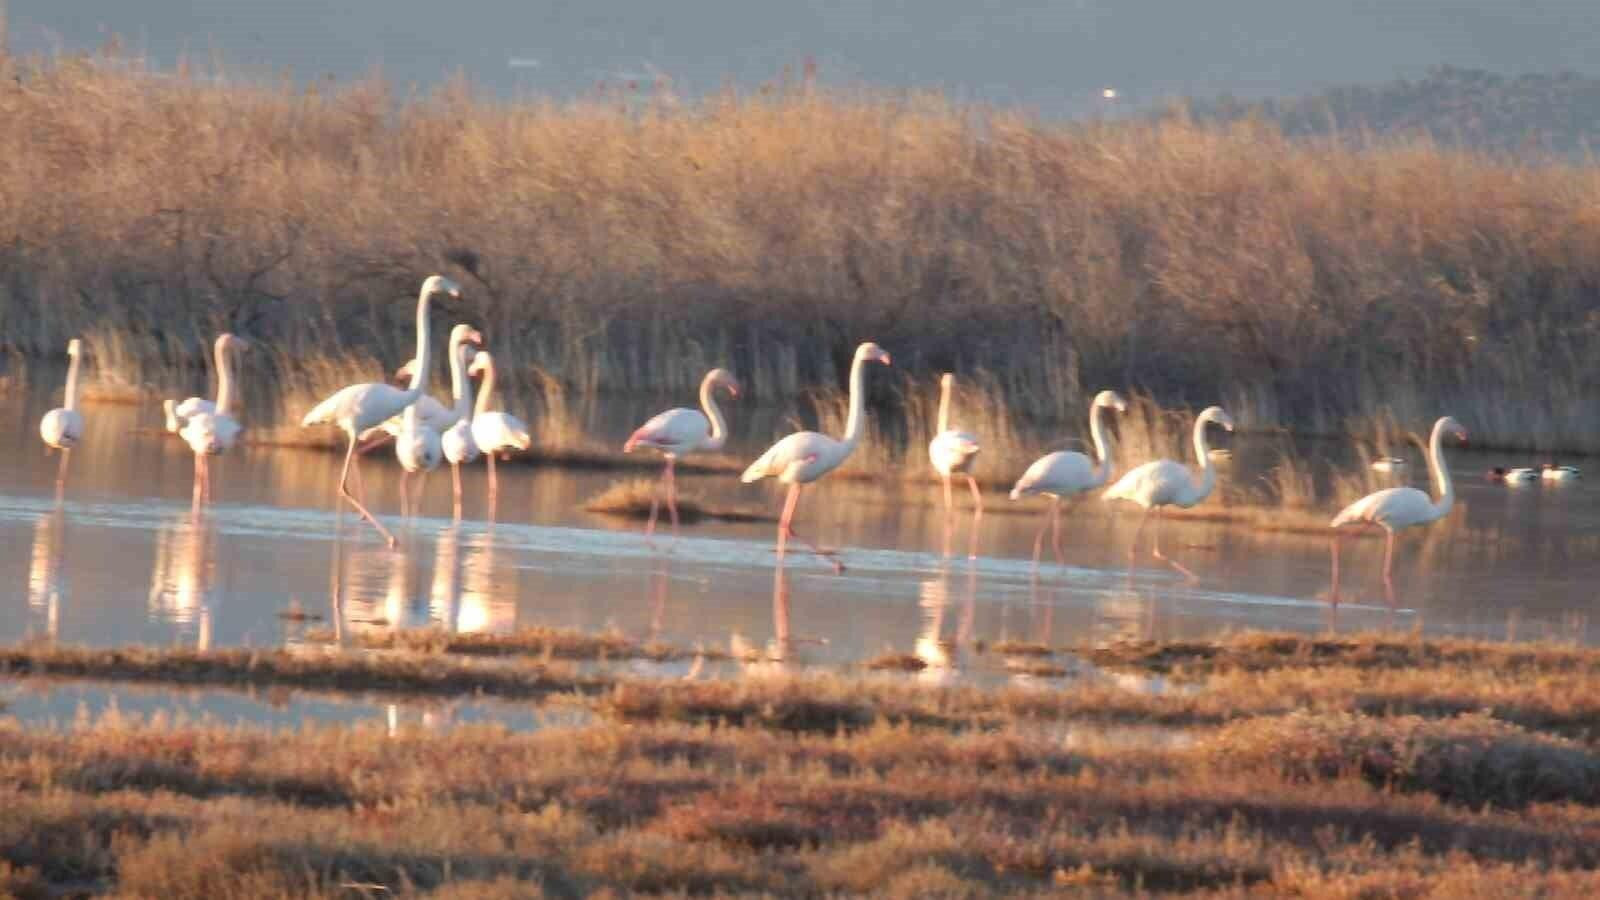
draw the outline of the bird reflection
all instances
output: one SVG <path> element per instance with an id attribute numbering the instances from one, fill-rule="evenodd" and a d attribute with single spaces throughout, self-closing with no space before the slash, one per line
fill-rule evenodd
<path id="1" fill-rule="evenodd" d="M 1147 640 L 1154 638 L 1155 614 L 1155 605 L 1150 596 L 1135 589 L 1133 579 L 1125 575 L 1120 590 L 1111 591 L 1099 598 L 1096 604 L 1097 619 L 1095 623 L 1096 641 L 1102 643 L 1110 642 Z"/>
<path id="2" fill-rule="evenodd" d="M 352 631 L 386 630 L 407 627 L 426 617 L 427 608 L 413 609 L 411 601 L 417 579 L 414 561 L 406 554 L 390 550 L 385 546 L 362 545 L 342 548 L 335 556 L 337 586 L 343 614 L 343 624 Z"/>
<path id="3" fill-rule="evenodd" d="M 461 555 L 460 524 L 456 523 L 442 531 L 436 537 L 434 566 L 429 594 L 429 619 L 431 623 L 448 629 L 453 627 L 456 615 L 456 607 L 461 591 Z"/>
<path id="4" fill-rule="evenodd" d="M 975 563 L 969 562 L 967 567 L 960 615 L 950 640 L 944 637 L 945 620 L 950 604 L 950 572 L 948 566 L 942 566 L 938 574 L 923 581 L 919 590 L 919 601 L 923 614 L 923 629 L 915 641 L 913 654 L 926 665 L 919 674 L 920 680 L 936 683 L 946 683 L 955 679 L 959 673 L 961 649 L 970 644 L 975 616 L 976 574 Z"/>
<path id="5" fill-rule="evenodd" d="M 35 524 L 28 580 L 28 599 L 30 614 L 33 620 L 42 624 L 45 632 L 51 639 L 58 637 L 61 601 L 66 587 L 63 566 L 65 520 L 60 507 L 38 519 Z"/>
<path id="6" fill-rule="evenodd" d="M 215 534 L 204 513 L 185 512 L 163 523 L 157 531 L 155 564 L 153 570 L 147 608 L 151 621 L 175 624 L 180 637 L 187 639 L 192 637 L 198 649 L 210 649 L 212 614 L 209 595 L 216 579 Z"/>
<path id="7" fill-rule="evenodd" d="M 647 597 L 650 609 L 650 618 L 644 645 L 649 647 L 661 644 L 665 620 L 667 595 L 670 578 L 669 563 L 665 557 L 657 557 L 656 563 L 649 577 Z M 639 674 L 654 677 L 680 677 L 685 680 L 693 680 L 699 677 L 704 669 L 706 660 L 704 655 L 698 652 L 685 672 L 681 660 L 669 658 L 663 659 L 640 658 L 630 661 L 631 668 Z"/>
<path id="8" fill-rule="evenodd" d="M 505 582 L 506 571 L 500 567 L 493 526 L 467 540 L 460 553 L 461 589 L 457 600 L 453 630 L 462 633 L 505 633 L 514 629 L 516 622 L 516 609 L 513 590 Z"/>
<path id="9" fill-rule="evenodd" d="M 790 626 L 789 580 L 781 560 L 775 567 L 772 596 L 774 637 L 768 643 L 764 650 L 756 648 L 740 635 L 734 634 L 730 640 L 730 651 L 732 656 L 741 663 L 743 674 L 755 677 L 767 677 L 790 672 L 797 661 Z"/>

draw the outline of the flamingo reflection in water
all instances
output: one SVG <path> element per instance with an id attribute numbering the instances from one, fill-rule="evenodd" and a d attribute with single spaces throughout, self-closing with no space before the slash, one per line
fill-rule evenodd
<path id="1" fill-rule="evenodd" d="M 181 638 L 192 636 L 197 650 L 210 649 L 212 633 L 211 593 L 215 586 L 217 573 L 216 554 L 216 536 L 203 510 L 177 515 L 161 525 L 156 538 L 156 554 L 147 605 L 148 615 L 152 621 L 175 625 Z"/>
<path id="2" fill-rule="evenodd" d="M 914 655 L 925 665 L 918 675 L 919 680 L 932 684 L 952 683 L 959 675 L 962 648 L 970 646 L 974 629 L 977 576 L 975 563 L 969 561 L 966 571 L 960 616 L 951 639 L 944 638 L 944 623 L 950 604 L 950 572 L 948 566 L 941 566 L 938 574 L 923 581 L 919 589 L 919 601 L 923 614 L 923 629 L 914 643 Z"/>
<path id="3" fill-rule="evenodd" d="M 61 602 L 66 591 L 63 563 L 65 547 L 65 515 L 58 507 L 35 521 L 28 579 L 28 601 L 31 618 L 42 623 L 44 632 L 52 640 L 59 636 Z"/>
<path id="4" fill-rule="evenodd" d="M 514 629 L 516 622 L 515 585 L 508 586 L 503 580 L 504 572 L 498 572 L 493 527 L 475 535 L 462 536 L 459 524 L 444 530 L 438 534 L 429 601 L 429 620 L 453 633 L 508 633 Z"/>

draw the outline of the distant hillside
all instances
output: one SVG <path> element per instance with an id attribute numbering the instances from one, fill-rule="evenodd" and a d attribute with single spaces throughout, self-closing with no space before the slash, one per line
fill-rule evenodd
<path id="1" fill-rule="evenodd" d="M 1573 74 L 1505 76 L 1479 70 L 1440 67 L 1418 81 L 1405 80 L 1378 85 L 1342 87 L 1299 98 L 1246 103 L 1227 97 L 1189 103 L 1188 113 L 1200 121 L 1233 121 L 1254 116 L 1272 121 L 1291 136 L 1351 135 L 1373 134 L 1382 136 L 1427 135 L 1444 144 L 1483 150 L 1583 155 L 1600 143 L 1600 79 Z"/>

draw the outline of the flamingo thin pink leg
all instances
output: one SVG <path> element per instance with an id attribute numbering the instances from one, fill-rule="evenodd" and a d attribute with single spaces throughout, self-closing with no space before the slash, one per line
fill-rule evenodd
<path id="1" fill-rule="evenodd" d="M 825 550 L 798 534 L 792 526 L 793 515 L 798 502 L 800 485 L 792 484 L 790 490 L 790 495 L 786 501 L 784 513 L 780 525 L 779 559 L 783 558 L 785 546 L 783 535 L 787 535 L 803 542 L 817 555 L 830 563 L 837 574 L 842 574 L 846 567 L 837 559 L 834 551 Z"/>
<path id="2" fill-rule="evenodd" d="M 458 463 L 452 463 L 453 497 L 453 508 L 454 520 L 459 522 L 462 515 L 462 492 L 460 476 L 460 469 Z"/>
<path id="3" fill-rule="evenodd" d="M 790 525 L 797 503 L 800 486 L 796 484 L 791 484 L 788 491 L 778 527 L 777 542 L 777 555 L 780 565 L 785 557 L 787 536 L 791 533 Z"/>
<path id="4" fill-rule="evenodd" d="M 1181 563 L 1164 555 L 1160 548 L 1159 541 L 1163 516 L 1157 510 L 1156 515 L 1157 521 L 1153 537 L 1153 557 L 1166 563 L 1182 574 L 1191 582 L 1198 581 L 1197 576 Z"/>
<path id="5" fill-rule="evenodd" d="M 56 499 L 59 504 L 63 496 L 69 457 L 70 457 L 70 448 L 61 450 L 61 459 L 58 465 L 58 472 L 56 482 Z"/>
<path id="6" fill-rule="evenodd" d="M 1061 504 L 1059 498 L 1055 498 L 1051 511 L 1052 543 L 1056 561 L 1060 565 L 1064 565 L 1064 555 L 1061 544 L 1060 511 Z"/>
<path id="7" fill-rule="evenodd" d="M 1036 571 L 1041 557 L 1043 537 L 1051 521 L 1050 513 L 1042 515 L 1034 544 L 1033 555 L 1033 566 Z M 1052 496 L 1052 510 L 1059 504 L 1059 498 Z"/>
<path id="8" fill-rule="evenodd" d="M 1150 508 L 1146 508 L 1141 518 L 1140 522 L 1128 551 L 1129 563 L 1130 570 L 1137 555 L 1137 551 L 1144 529 L 1148 523 L 1151 511 Z"/>
<path id="9" fill-rule="evenodd" d="M 662 475 L 658 479 L 657 483 L 652 486 L 651 507 L 645 534 L 648 543 L 654 546 L 653 535 L 657 522 L 661 495 L 664 491 L 666 475 L 664 470 Z"/>
<path id="10" fill-rule="evenodd" d="M 356 436 L 352 433 L 350 437 L 339 488 L 341 496 L 348 500 L 364 519 L 373 525 L 384 537 L 391 548 L 397 546 L 397 540 L 368 510 L 356 496 L 350 492 L 348 484 L 352 468 L 358 468 L 355 463 Z"/>
<path id="11" fill-rule="evenodd" d="M 676 499 L 675 458 L 669 456 L 666 465 L 665 472 L 667 503 L 671 519 L 674 539 L 678 537 L 679 527 L 679 514 Z"/>
<path id="12" fill-rule="evenodd" d="M 969 540 L 969 559 L 977 559 L 978 538 L 979 530 L 983 514 L 983 504 L 981 492 L 974 478 L 968 474 L 967 479 L 975 504 Z"/>
<path id="13" fill-rule="evenodd" d="M 1392 610 L 1395 606 L 1395 600 L 1392 579 L 1392 565 L 1395 540 L 1395 534 L 1393 530 L 1386 529 L 1386 544 L 1383 568 L 1383 580 L 1387 602 Z"/>

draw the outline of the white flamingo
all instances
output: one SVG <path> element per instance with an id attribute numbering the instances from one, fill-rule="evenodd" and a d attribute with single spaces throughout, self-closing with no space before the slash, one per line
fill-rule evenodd
<path id="1" fill-rule="evenodd" d="M 472 395 L 467 380 L 466 367 L 476 350 L 470 345 L 463 345 L 451 359 L 451 371 L 452 381 L 455 386 L 455 402 L 458 419 L 441 435 L 441 445 L 445 459 L 452 465 L 454 518 L 459 521 L 462 513 L 462 492 L 459 466 L 472 463 L 479 457 L 480 451 L 472 430 Z"/>
<path id="2" fill-rule="evenodd" d="M 395 450 L 403 471 L 400 489 L 403 516 L 408 510 L 413 516 L 418 512 L 427 475 L 441 464 L 444 457 L 441 431 L 423 418 L 420 401 L 407 407 L 401 416 L 402 427 L 396 437 Z M 460 367 L 464 345 L 482 343 L 482 335 L 468 324 L 458 324 L 452 328 L 447 347 L 453 391 L 458 409 L 466 400 L 465 379 Z M 397 374 L 401 377 L 410 377 L 414 359 L 401 367 Z M 408 497 L 407 486 L 412 475 L 417 475 L 417 485 L 413 496 Z M 458 421 L 457 410 L 452 410 L 450 415 Z"/>
<path id="3" fill-rule="evenodd" d="M 242 429 L 234 414 L 234 360 L 231 351 L 241 351 L 250 347 L 248 342 L 230 333 L 224 333 L 216 339 L 214 346 L 215 363 L 218 374 L 217 400 L 213 403 L 205 401 L 190 405 L 188 399 L 178 407 L 188 406 L 193 411 L 186 415 L 173 409 L 168 410 L 169 419 L 176 415 L 180 425 L 178 432 L 195 454 L 193 502 L 196 507 L 211 496 L 208 456 L 221 454 L 234 446 Z"/>
<path id="4" fill-rule="evenodd" d="M 1058 451 L 1045 455 L 1032 463 L 1010 492 L 1010 499 L 1016 500 L 1026 496 L 1042 495 L 1051 497 L 1050 517 L 1040 524 L 1034 545 L 1033 562 L 1038 565 L 1046 524 L 1052 526 L 1052 541 L 1057 561 L 1062 562 L 1064 558 L 1060 543 L 1060 500 L 1100 487 L 1108 481 L 1113 468 L 1113 447 L 1105 430 L 1101 412 L 1108 409 L 1126 413 L 1127 401 L 1114 391 L 1105 390 L 1098 393 L 1092 401 L 1090 411 L 1090 429 L 1098 464 L 1083 453 L 1075 451 Z"/>
<path id="5" fill-rule="evenodd" d="M 841 465 L 859 443 L 864 429 L 864 364 L 870 361 L 890 365 L 890 354 L 871 341 L 860 345 L 854 355 L 849 378 L 849 410 L 844 436 L 838 440 L 816 432 L 806 431 L 791 434 L 777 442 L 743 472 L 741 481 L 751 483 L 767 477 L 776 477 L 780 482 L 789 486 L 777 533 L 777 552 L 780 563 L 784 556 L 787 536 L 798 537 L 791 524 L 802 486 L 815 481 Z M 810 544 L 812 550 L 832 564 L 837 573 L 845 569 L 833 553 Z"/>
<path id="6" fill-rule="evenodd" d="M 527 424 L 512 414 L 487 409 L 493 396 L 496 373 L 493 358 L 488 351 L 479 351 L 473 359 L 468 374 L 482 377 L 471 422 L 472 433 L 480 452 L 486 456 L 489 475 L 489 491 L 491 502 L 496 501 L 498 492 L 495 457 L 498 452 L 508 454 L 513 450 L 528 450 L 532 445 Z"/>
<path id="7" fill-rule="evenodd" d="M 394 537 L 348 488 L 358 437 L 362 432 L 405 410 L 422 395 L 430 360 L 428 309 L 431 297 L 436 293 L 459 299 L 461 292 L 459 286 L 444 276 L 434 275 L 425 280 L 419 293 L 416 310 L 417 350 L 415 357 L 417 362 L 409 387 L 403 390 L 384 383 L 369 383 L 347 386 L 314 407 L 302 420 L 302 426 L 333 423 L 347 434 L 348 446 L 339 485 L 340 495 L 383 535 L 391 547 L 397 545 Z"/>
<path id="8" fill-rule="evenodd" d="M 1465 444 L 1468 432 L 1455 420 L 1446 415 L 1435 422 L 1429 444 L 1428 463 L 1431 477 L 1440 495 L 1437 503 L 1426 493 L 1413 487 L 1397 487 L 1376 491 L 1349 505 L 1330 521 L 1330 527 L 1336 531 L 1331 543 L 1332 567 L 1332 603 L 1337 604 L 1339 597 L 1339 554 L 1342 538 L 1349 533 L 1338 530 L 1353 524 L 1361 529 L 1381 528 L 1387 533 L 1383 569 L 1383 580 L 1390 604 L 1393 605 L 1392 564 L 1396 531 L 1410 527 L 1429 523 L 1444 517 L 1452 509 L 1454 498 L 1452 479 L 1443 458 L 1443 438 L 1450 434 Z"/>
<path id="9" fill-rule="evenodd" d="M 80 339 L 72 338 L 68 345 L 69 367 L 65 387 L 64 406 L 48 411 L 42 418 L 39 425 L 41 438 L 48 447 L 62 451 L 56 482 L 58 500 L 63 490 L 71 450 L 81 441 L 84 431 L 84 418 L 77 408 L 78 379 L 83 347 Z"/>
<path id="10" fill-rule="evenodd" d="M 981 448 L 977 437 L 969 432 L 950 427 L 950 404 L 955 375 L 945 372 L 941 377 L 941 393 L 937 424 L 937 433 L 930 443 L 928 449 L 930 461 L 942 480 L 945 510 L 947 551 L 949 537 L 953 527 L 953 502 L 951 480 L 952 474 L 961 474 L 965 476 L 974 501 L 970 557 L 976 558 L 978 528 L 982 518 L 983 506 L 981 491 L 971 473 L 972 467 Z"/>
<path id="11" fill-rule="evenodd" d="M 675 462 L 683 456 L 697 452 L 716 452 L 724 446 L 727 435 L 725 422 L 714 396 L 715 387 L 725 387 L 732 396 L 738 397 L 739 384 L 727 370 L 718 367 L 705 374 L 700 387 L 699 396 L 703 411 L 686 408 L 674 408 L 656 415 L 634 431 L 623 447 L 624 453 L 631 453 L 636 447 L 643 446 L 659 450 L 666 461 L 661 479 L 675 536 L 678 532 L 679 518 L 676 501 Z M 659 509 L 660 494 L 653 491 L 650 516 L 645 533 L 647 539 L 653 535 Z"/>
<path id="12" fill-rule="evenodd" d="M 1130 566 L 1136 555 L 1140 538 L 1152 512 L 1159 518 L 1164 505 L 1190 509 L 1208 497 L 1215 487 L 1215 468 L 1208 451 L 1206 425 L 1215 423 L 1230 431 L 1234 428 L 1233 420 L 1220 406 L 1206 408 L 1196 419 L 1193 430 L 1193 446 L 1201 468 L 1201 478 L 1197 485 L 1186 467 L 1177 461 L 1165 459 L 1148 462 L 1124 474 L 1102 497 L 1106 500 L 1127 500 L 1138 504 L 1145 510 L 1129 550 Z M 1152 556 L 1169 564 L 1192 582 L 1197 577 L 1180 563 L 1165 556 L 1159 546 L 1159 521 L 1152 545 Z"/>

